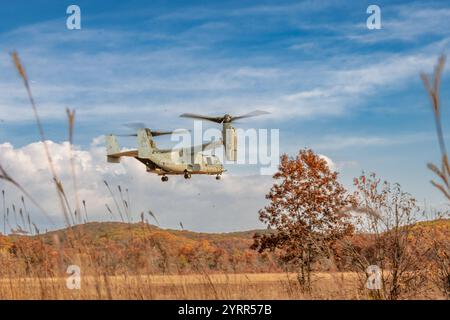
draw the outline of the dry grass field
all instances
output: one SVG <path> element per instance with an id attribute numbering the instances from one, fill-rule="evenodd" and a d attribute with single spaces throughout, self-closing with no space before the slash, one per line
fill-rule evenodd
<path id="1" fill-rule="evenodd" d="M 363 298 L 358 290 L 358 276 L 354 273 L 314 273 L 314 290 L 308 294 L 301 292 L 296 283 L 296 274 L 276 273 L 263 273 L 260 274 L 166 275 L 97 277 L 91 276 L 82 277 L 80 289 L 67 289 L 65 278 L 38 278 L 4 279 L 0 280 L 0 299 L 359 299 Z"/>
<path id="2" fill-rule="evenodd" d="M 0 299 L 142 299 L 245 299 L 339 299 L 369 299 L 368 291 L 361 290 L 361 283 L 357 274 L 349 272 L 318 272 L 313 274 L 313 290 L 309 293 L 302 292 L 297 283 L 295 274 L 279 273 L 239 274 L 169 275 L 129 276 L 90 276 L 82 277 L 80 289 L 68 289 L 66 285 L 66 278 L 36 278 L 4 279 L 0 280 Z M 425 294 L 421 294 L 412 298 L 425 299 L 443 299 L 436 290 L 431 289 Z"/>
<path id="3" fill-rule="evenodd" d="M 0 236 L 0 299 L 195 299 L 368 299 L 377 298 L 365 286 L 367 274 L 355 272 L 344 260 L 331 265 L 327 263 L 317 264 L 312 275 L 312 287 L 306 290 L 300 284 L 296 270 L 286 271 L 282 262 L 273 254 L 262 255 L 250 249 L 253 235 L 257 230 L 252 231 L 216 234 L 198 233 L 189 231 L 166 230 L 144 223 L 92 222 L 39 235 L 22 235 Z M 445 297 L 433 281 L 434 270 L 420 286 L 420 290 L 415 289 L 402 295 L 402 299 L 441 299 Z M 450 219 L 417 224 L 414 229 L 417 234 L 444 235 L 441 239 L 449 239 L 446 235 L 450 225 Z M 80 266 L 80 288 L 69 289 L 67 282 L 73 275 L 66 269 L 72 265 Z M 351 240 L 358 248 L 371 249 L 364 237 L 353 236 Z M 428 244 L 421 240 L 426 252 Z M 438 234 L 432 230 L 442 230 Z M 430 263 L 424 260 L 424 266 Z"/>
<path id="4" fill-rule="evenodd" d="M 374 299 L 372 291 L 365 288 L 366 274 L 352 272 L 343 264 L 331 268 L 326 264 L 316 266 L 317 270 L 312 273 L 312 287 L 307 291 L 298 282 L 297 273 L 283 271 L 283 264 L 272 254 L 261 255 L 249 248 L 255 231 L 214 234 L 199 233 L 188 231 L 166 230 L 143 223 L 132 224 L 112 222 L 90 223 L 34 236 L 14 235 L 0 238 L 0 299 L 215 299 Z M 431 280 L 418 291 L 408 295 L 403 299 L 440 299 L 445 298 Z M 71 277 L 66 268 L 70 265 L 80 265 L 80 289 L 69 289 L 66 282 Z M 415 229 L 429 233 L 430 228 L 438 226 L 447 230 L 450 219 L 419 224 Z M 356 238 L 352 240 L 359 244 L 364 238 Z"/>

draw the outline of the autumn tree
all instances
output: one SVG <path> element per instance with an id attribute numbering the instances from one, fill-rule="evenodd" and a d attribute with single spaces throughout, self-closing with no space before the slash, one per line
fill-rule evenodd
<path id="1" fill-rule="evenodd" d="M 357 189 L 356 195 L 357 205 L 353 210 L 359 217 L 357 227 L 360 236 L 365 235 L 366 241 L 364 247 L 359 247 L 353 243 L 347 243 L 345 250 L 351 258 L 351 266 L 361 273 L 369 277 L 369 270 L 374 267 L 380 271 L 379 278 L 379 287 L 372 287 L 368 295 L 373 298 L 394 300 L 416 295 L 423 287 L 426 280 L 424 267 L 423 252 L 420 248 L 419 242 L 424 240 L 422 233 L 415 226 L 420 210 L 414 198 L 408 193 L 402 190 L 398 183 L 392 184 L 377 178 L 376 174 L 372 173 L 367 175 L 363 174 L 359 177 L 354 179 L 354 183 Z"/>
<path id="2" fill-rule="evenodd" d="M 255 236 L 252 248 L 257 250 L 261 253 L 267 250 L 278 251 L 282 260 L 295 266 L 298 271 L 298 279 L 303 288 L 309 290 L 311 283 L 312 264 L 320 258 L 329 256 L 332 245 L 339 239 L 353 232 L 353 228 L 344 209 L 352 204 L 352 197 L 347 194 L 345 188 L 337 181 L 338 173 L 331 170 L 324 159 L 309 149 L 301 150 L 294 159 L 282 154 L 279 170 L 273 177 L 276 181 L 266 197 L 271 203 L 259 212 L 259 219 L 267 225 L 269 229 L 275 229 L 275 232 Z"/>

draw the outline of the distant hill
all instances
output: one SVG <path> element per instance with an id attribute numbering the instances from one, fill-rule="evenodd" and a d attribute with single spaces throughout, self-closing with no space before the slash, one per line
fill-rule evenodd
<path id="1" fill-rule="evenodd" d="M 31 260 L 40 262 L 54 256 L 63 257 L 69 262 L 77 255 L 93 255 L 98 265 L 96 268 L 115 269 L 122 273 L 124 268 L 129 272 L 137 273 L 152 270 L 152 272 L 197 272 L 200 267 L 213 271 L 242 272 L 268 272 L 280 270 L 274 254 L 267 254 L 261 255 L 250 249 L 254 234 L 269 232 L 268 230 L 252 230 L 240 232 L 222 233 L 204 233 L 181 230 L 162 229 L 156 226 L 145 223 L 92 222 L 32 236 L 22 235 L 0 236 L 0 253 L 12 253 L 20 259 L 30 260 L 28 255 L 39 254 Z M 62 263 L 55 258 L 51 263 L 57 265 Z"/>
<path id="2" fill-rule="evenodd" d="M 283 272 L 284 265 L 280 263 L 274 253 L 260 254 L 250 248 L 255 233 L 263 233 L 274 232 L 269 230 L 254 230 L 226 233 L 204 233 L 181 230 L 164 229 L 145 223 L 97 222 L 88 223 L 35 236 L 14 235 L 8 236 L 0 236 L 0 253 L 11 256 L 18 261 L 26 261 L 36 264 L 38 268 L 46 268 L 50 265 L 58 266 L 70 264 L 81 256 L 88 256 L 95 260 L 95 268 L 120 273 L 138 273 L 143 272 L 166 273 L 198 272 L 206 268 L 210 271 L 225 272 Z M 450 219 L 433 220 L 414 224 L 413 236 L 423 237 L 422 245 L 427 246 L 426 238 L 437 236 L 447 238 L 450 232 Z M 361 247 L 368 247 L 367 235 L 357 234 L 349 240 Z"/>
<path id="3" fill-rule="evenodd" d="M 95 243 L 100 243 L 105 239 L 121 242 L 122 241 L 129 241 L 133 239 L 141 239 L 147 237 L 160 237 L 174 244 L 194 244 L 201 241 L 208 241 L 209 243 L 221 248 L 230 248 L 231 243 L 234 249 L 242 250 L 248 249 L 253 241 L 253 237 L 255 233 L 266 233 L 270 230 L 259 229 L 245 231 L 224 233 L 207 233 L 184 230 L 163 229 L 151 224 L 143 223 L 104 222 L 90 222 L 85 224 L 75 226 L 70 229 L 76 234 L 79 234 Z M 56 234 L 63 243 L 71 232 L 66 228 L 49 232 L 42 235 L 38 236 L 48 243 L 52 241 Z"/>

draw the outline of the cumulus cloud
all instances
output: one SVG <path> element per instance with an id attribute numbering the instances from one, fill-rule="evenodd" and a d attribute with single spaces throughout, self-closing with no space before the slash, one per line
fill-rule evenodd
<path id="1" fill-rule="evenodd" d="M 332 159 L 324 155 L 320 154 L 319 153 L 319 157 L 323 159 L 327 164 L 329 168 L 331 171 L 335 171 L 337 169 L 336 165 L 332 160 Z"/>
<path id="2" fill-rule="evenodd" d="M 158 176 L 146 173 L 144 165 L 131 158 L 123 159 L 120 164 L 110 164 L 106 162 L 102 138 L 95 138 L 88 149 L 74 148 L 75 169 L 77 173 L 79 199 L 86 201 L 89 220 L 104 220 L 111 219 L 105 207 L 107 203 L 118 220 L 118 213 L 112 197 L 104 184 L 104 179 L 108 182 L 120 205 L 121 203 L 118 186 L 121 186 L 125 200 L 129 200 L 134 222 L 139 220 L 140 212 L 153 210 L 163 228 L 176 228 L 181 220 L 186 229 L 209 232 L 241 230 L 264 227 L 258 220 L 258 210 L 264 206 L 266 201 L 264 197 L 272 183 L 270 176 L 236 176 L 226 173 L 221 181 L 216 181 L 214 176 L 195 176 L 190 180 L 186 180 L 182 177 L 171 177 L 167 183 L 162 183 Z M 53 226 L 40 214 L 38 209 L 29 204 L 34 221 L 40 222 L 42 228 L 62 227 L 64 221 L 55 189 L 52 183 L 42 143 L 36 142 L 16 149 L 11 143 L 0 144 L 0 162 L 7 172 L 23 186 L 40 204 L 50 215 L 57 225 Z M 56 143 L 48 141 L 48 145 L 54 160 L 55 167 L 62 181 L 72 207 L 75 208 L 75 195 L 72 182 L 68 142 Z M 10 208 L 14 202 L 16 207 L 20 207 L 21 192 L 4 181 L 0 181 L 0 188 L 6 191 L 6 205 Z"/>

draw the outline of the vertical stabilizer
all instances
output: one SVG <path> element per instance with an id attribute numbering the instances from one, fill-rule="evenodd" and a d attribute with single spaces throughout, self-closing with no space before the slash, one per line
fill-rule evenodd
<path id="1" fill-rule="evenodd" d="M 153 153 L 152 140 L 152 136 L 148 129 L 139 129 L 137 132 L 138 155 L 138 157 L 143 158 L 147 158 Z"/>
<path id="2" fill-rule="evenodd" d="M 107 157 L 107 161 L 111 163 L 119 163 L 120 161 L 120 157 L 114 155 L 120 153 L 120 147 L 119 145 L 116 137 L 112 135 L 106 135 L 106 141 Z"/>

